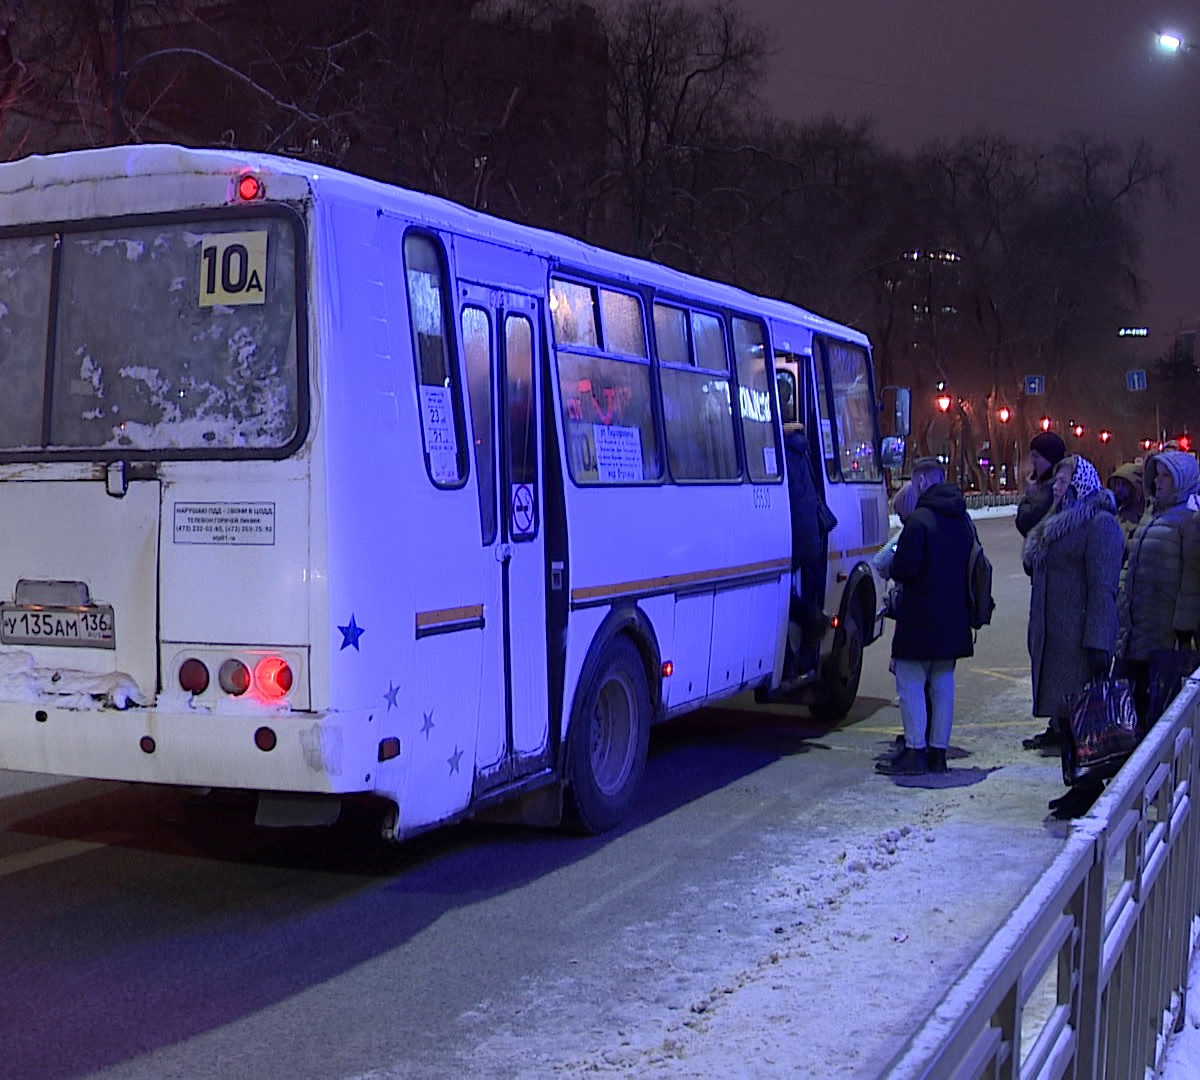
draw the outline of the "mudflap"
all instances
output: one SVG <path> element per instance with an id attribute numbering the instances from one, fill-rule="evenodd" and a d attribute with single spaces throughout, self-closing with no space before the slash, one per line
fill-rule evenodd
<path id="1" fill-rule="evenodd" d="M 561 825 L 563 818 L 563 783 L 559 781 L 525 791 L 512 798 L 485 806 L 473 815 L 479 822 L 553 828 Z"/>

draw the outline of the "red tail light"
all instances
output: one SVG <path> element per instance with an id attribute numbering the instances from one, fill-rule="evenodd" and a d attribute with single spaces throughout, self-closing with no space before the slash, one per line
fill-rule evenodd
<path id="1" fill-rule="evenodd" d="M 285 696 L 292 688 L 294 679 L 292 669 L 281 657 L 265 657 L 256 664 L 254 672 L 254 684 L 266 700 L 277 700 Z"/>
<path id="2" fill-rule="evenodd" d="M 195 658 L 188 658 L 181 666 L 178 674 L 179 684 L 183 690 L 194 695 L 202 694 L 209 686 L 210 676 L 207 666 L 201 661 Z"/>

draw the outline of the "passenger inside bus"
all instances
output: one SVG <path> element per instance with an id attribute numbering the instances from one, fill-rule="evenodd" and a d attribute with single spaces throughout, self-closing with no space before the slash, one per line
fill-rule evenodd
<path id="1" fill-rule="evenodd" d="M 790 680 L 810 673 L 816 669 L 820 642 L 825 626 L 820 603 L 820 586 L 823 580 L 825 564 L 825 538 L 836 524 L 836 519 L 823 500 L 813 475 L 808 439 L 802 424 L 798 424 L 785 435 L 785 451 L 791 516 L 793 585 L 789 618 L 788 647 L 784 676 Z"/>

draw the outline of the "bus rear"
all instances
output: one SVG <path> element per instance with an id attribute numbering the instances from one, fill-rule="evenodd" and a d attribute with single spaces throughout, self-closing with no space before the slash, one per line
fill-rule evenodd
<path id="1" fill-rule="evenodd" d="M 6 388 L 0 407 L 0 767 L 76 776 L 298 792 L 338 792 L 360 770 L 346 767 L 354 746 L 334 738 L 314 716 L 313 579 L 322 558 L 322 532 L 313 529 L 304 209 L 311 200 L 303 175 L 272 176 L 272 200 L 263 199 L 265 182 L 231 158 L 157 147 L 152 154 L 128 148 L 29 159 L 0 167 L 0 357 Z"/>

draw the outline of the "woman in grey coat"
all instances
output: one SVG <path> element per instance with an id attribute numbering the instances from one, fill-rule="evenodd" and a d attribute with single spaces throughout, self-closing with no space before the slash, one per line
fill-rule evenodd
<path id="1" fill-rule="evenodd" d="M 1200 472 L 1196 459 L 1186 452 L 1169 450 L 1147 457 L 1143 477 L 1148 508 L 1129 540 L 1127 561 L 1121 580 L 1118 606 L 1120 622 L 1119 652 L 1134 683 L 1135 703 L 1143 719 L 1149 703 L 1149 661 L 1154 651 L 1190 647 L 1200 618 L 1200 520 L 1189 506 L 1189 497 L 1197 492 Z"/>
<path id="2" fill-rule="evenodd" d="M 1079 692 L 1090 677 L 1108 673 L 1118 638 L 1117 593 L 1125 545 L 1113 494 L 1104 487 L 1093 465 L 1086 458 L 1066 457 L 1054 471 L 1054 503 L 1050 513 L 1031 530 L 1023 546 L 1023 566 L 1032 579 L 1028 636 L 1033 688 L 1033 713 L 1065 729 L 1070 695 Z"/>

